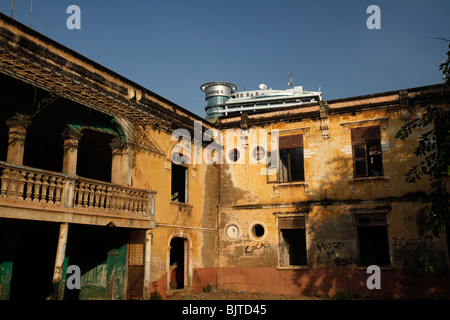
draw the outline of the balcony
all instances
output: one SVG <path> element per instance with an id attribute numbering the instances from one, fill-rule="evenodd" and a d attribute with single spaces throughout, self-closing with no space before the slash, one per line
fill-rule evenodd
<path id="1" fill-rule="evenodd" d="M 55 172 L 48 171 L 24 166 L 14 165 L 0 160 L 0 217 L 74 223 L 147 229 L 154 227 L 155 207 L 156 192 L 142 189 L 132 188 L 106 182 Z"/>

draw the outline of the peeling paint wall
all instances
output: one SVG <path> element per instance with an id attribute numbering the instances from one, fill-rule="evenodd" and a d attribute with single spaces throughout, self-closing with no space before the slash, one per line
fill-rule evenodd
<path id="1" fill-rule="evenodd" d="M 168 285 L 168 278 L 170 254 L 170 240 L 174 237 L 186 238 L 189 246 L 187 260 L 187 285 L 190 289 L 198 280 L 193 269 L 211 268 L 217 266 L 217 216 L 219 199 L 218 192 L 219 175 L 217 166 L 200 163 L 187 165 L 188 171 L 188 199 L 186 203 L 171 201 L 171 179 L 172 175 L 171 158 L 171 150 L 178 143 L 172 140 L 169 132 L 155 130 L 148 133 L 154 142 L 155 149 L 160 150 L 162 154 L 155 154 L 143 152 L 137 155 L 132 176 L 133 186 L 157 191 L 156 204 L 156 228 L 152 229 L 153 238 L 152 243 L 151 274 L 152 290 L 164 295 Z"/>
<path id="2" fill-rule="evenodd" d="M 415 217 L 423 205 L 421 201 L 428 187 L 428 181 L 420 180 L 413 184 L 405 182 L 405 172 L 417 162 L 417 158 L 413 153 L 415 142 L 425 130 L 418 130 L 404 142 L 394 137 L 404 121 L 395 95 L 386 95 L 375 100 L 329 103 L 327 119 L 328 127 L 325 133 L 319 114 L 300 117 L 296 120 L 285 121 L 283 117 L 295 112 L 300 113 L 301 109 L 280 111 L 279 120 L 269 119 L 270 113 L 249 114 L 248 127 L 237 131 L 232 127 L 242 125 L 243 117 L 228 117 L 221 123 L 231 130 L 222 129 L 223 135 L 233 135 L 229 140 L 243 153 L 238 164 L 228 163 L 221 166 L 220 203 L 219 216 L 220 268 L 273 268 L 280 272 L 320 268 L 361 270 L 359 241 L 356 217 L 362 213 L 381 213 L 386 215 L 387 221 L 386 226 L 390 268 L 397 269 L 417 268 L 418 248 L 423 240 L 418 234 Z M 245 145 L 242 135 L 246 132 L 255 132 L 259 130 L 278 131 L 277 135 L 302 134 L 305 179 L 301 182 L 285 183 L 273 182 L 265 175 L 266 163 L 250 164 L 252 144 Z M 383 172 L 381 177 L 354 179 L 353 159 L 351 127 L 380 126 Z M 286 267 L 280 262 L 284 250 L 277 218 L 297 216 L 305 217 L 307 265 Z M 445 268 L 449 264 L 445 237 L 438 241 L 434 259 L 436 265 Z M 425 105 L 418 103 L 410 108 L 411 118 L 422 115 Z M 264 237 L 253 237 L 251 226 L 260 223 L 265 229 Z M 269 151 L 272 145 L 276 146 L 275 135 L 267 134 L 265 145 Z M 377 107 L 358 108 L 358 103 L 378 103 Z M 274 277 L 272 290 L 278 285 Z M 356 108 L 345 113 L 346 107 Z M 288 285 L 296 286 L 294 281 Z"/>

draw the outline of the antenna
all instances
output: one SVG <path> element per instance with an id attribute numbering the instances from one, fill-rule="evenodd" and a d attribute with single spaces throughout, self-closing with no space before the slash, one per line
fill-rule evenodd
<path id="1" fill-rule="evenodd" d="M 31 0 L 30 11 L 30 22 L 29 26 L 31 29 L 32 15 L 32 5 L 33 1 Z"/>
<path id="2" fill-rule="evenodd" d="M 291 89 L 293 88 L 293 84 L 292 73 L 290 72 L 289 71 L 290 79 L 289 85 Z"/>
<path id="3" fill-rule="evenodd" d="M 11 18 L 13 18 L 14 4 L 14 0 L 12 0 L 11 9 Z"/>

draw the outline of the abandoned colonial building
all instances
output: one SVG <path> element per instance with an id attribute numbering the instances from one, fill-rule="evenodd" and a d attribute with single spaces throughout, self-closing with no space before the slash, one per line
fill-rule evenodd
<path id="1" fill-rule="evenodd" d="M 150 299 L 155 292 L 163 296 L 178 289 L 200 291 L 207 286 L 237 290 L 331 296 L 339 289 L 348 288 L 358 295 L 401 298 L 450 298 L 448 239 L 445 234 L 436 244 L 433 257 L 436 270 L 432 275 L 416 265 L 422 242 L 415 219 L 426 198 L 429 182 L 406 183 L 404 174 L 418 159 L 413 153 L 420 129 L 404 142 L 394 137 L 403 124 L 419 115 L 431 104 L 448 108 L 450 97 L 441 84 L 368 95 L 224 116 L 208 121 L 4 15 L 0 15 L 0 299 Z M 381 267 L 381 289 L 370 290 L 366 285 L 368 265 Z M 73 271 L 72 265 L 81 271 L 80 288 L 66 285 Z"/>

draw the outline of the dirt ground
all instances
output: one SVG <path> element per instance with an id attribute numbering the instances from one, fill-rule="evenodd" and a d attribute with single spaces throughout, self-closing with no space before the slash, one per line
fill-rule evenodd
<path id="1" fill-rule="evenodd" d="M 211 289 L 210 292 L 195 293 L 183 290 L 177 290 L 173 292 L 167 294 L 167 300 L 323 300 L 325 298 L 300 295 L 286 294 L 277 294 L 261 292 L 257 293 L 253 293 L 240 291 L 232 291 L 220 289 Z"/>

